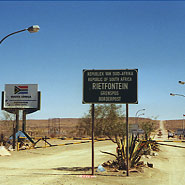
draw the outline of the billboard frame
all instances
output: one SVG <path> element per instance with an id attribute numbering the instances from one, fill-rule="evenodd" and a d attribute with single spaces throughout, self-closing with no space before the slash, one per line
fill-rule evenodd
<path id="1" fill-rule="evenodd" d="M 10 113 L 14 113 L 13 114 L 17 111 L 15 110 L 23 110 L 27 113 L 25 114 L 29 114 L 32 113 L 41 109 L 41 93 L 39 90 L 37 93 L 38 97 L 37 108 L 5 108 L 4 105 L 4 91 L 2 91 L 2 97 L 1 106 L 1 110 L 4 110 Z"/>
<path id="2" fill-rule="evenodd" d="M 28 109 L 37 109 L 38 107 L 39 102 L 38 95 L 38 84 L 5 84 L 5 87 L 3 99 L 4 100 L 3 104 L 3 108 L 10 109 L 21 109 L 19 110 Z"/>

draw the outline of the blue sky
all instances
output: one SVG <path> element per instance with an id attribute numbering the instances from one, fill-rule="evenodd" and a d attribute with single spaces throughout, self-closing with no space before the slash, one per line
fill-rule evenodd
<path id="1" fill-rule="evenodd" d="M 31 2 L 21 1 L 9 1 L 5 2 L 1 1 L 0 4 L 1 9 L 0 14 L 1 19 L 0 34 L 1 39 L 8 34 L 28 27 L 36 24 L 40 26 L 40 32 L 31 34 L 27 32 L 23 32 L 7 38 L 0 46 L 1 66 L 0 81 L 0 90 L 4 91 L 4 84 L 38 84 L 40 90 L 42 94 L 42 101 L 41 110 L 28 116 L 29 119 L 38 119 L 80 117 L 89 109 L 89 105 L 82 104 L 82 69 L 138 69 L 138 90 L 139 104 L 129 105 L 129 116 L 135 116 L 136 112 L 141 109 L 146 108 L 144 117 L 156 117 L 159 119 L 182 119 L 182 115 L 185 114 L 185 98 L 177 96 L 173 97 L 168 94 L 172 93 L 185 94 L 185 86 L 178 84 L 178 80 L 185 81 L 185 2 L 181 1 L 159 1 L 155 2 L 139 1 L 93 1 L 80 1 L 58 1 L 54 2 L 50 1 Z"/>

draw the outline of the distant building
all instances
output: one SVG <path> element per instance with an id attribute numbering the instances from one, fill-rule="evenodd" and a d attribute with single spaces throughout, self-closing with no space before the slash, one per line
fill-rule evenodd
<path id="1" fill-rule="evenodd" d="M 174 134 L 178 136 L 183 135 L 185 135 L 185 130 L 181 129 L 177 129 Z"/>
<path id="2" fill-rule="evenodd" d="M 144 134 L 144 130 L 140 129 L 139 130 L 139 125 L 137 124 L 130 124 L 129 127 L 129 133 L 131 133 L 135 135 L 140 134 Z"/>

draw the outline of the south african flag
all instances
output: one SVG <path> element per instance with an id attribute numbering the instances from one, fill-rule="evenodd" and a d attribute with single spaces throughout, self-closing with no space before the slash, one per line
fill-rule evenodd
<path id="1" fill-rule="evenodd" d="M 14 94 L 28 94 L 28 86 L 15 86 L 14 89 Z"/>

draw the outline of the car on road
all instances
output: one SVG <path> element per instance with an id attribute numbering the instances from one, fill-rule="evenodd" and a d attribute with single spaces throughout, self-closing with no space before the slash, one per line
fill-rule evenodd
<path id="1" fill-rule="evenodd" d="M 171 136 L 172 139 L 174 136 L 174 134 L 172 132 L 168 132 L 168 140 Z"/>

